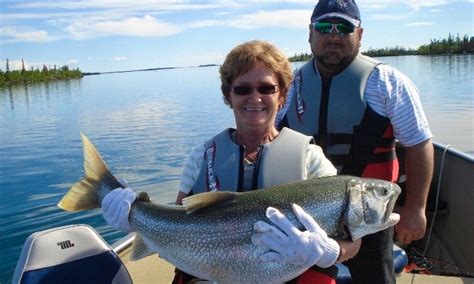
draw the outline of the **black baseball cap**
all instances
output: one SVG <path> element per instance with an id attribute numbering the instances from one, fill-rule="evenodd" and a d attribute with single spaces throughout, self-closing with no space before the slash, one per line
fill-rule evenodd
<path id="1" fill-rule="evenodd" d="M 311 18 L 311 23 L 317 22 L 325 19 L 334 18 L 338 18 L 346 21 L 356 27 L 360 26 L 361 21 L 359 9 L 357 5 L 354 0 L 320 0 L 314 9 Z"/>

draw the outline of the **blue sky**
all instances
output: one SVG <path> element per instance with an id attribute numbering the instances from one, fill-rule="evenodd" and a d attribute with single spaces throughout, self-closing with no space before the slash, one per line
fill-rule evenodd
<path id="1" fill-rule="evenodd" d="M 277 45 L 289 56 L 310 50 L 307 40 L 309 19 L 316 1 L 235 1 L 231 0 L 211 1 L 92 0 L 72 1 L 10 1 L 0 0 L 0 68 L 5 70 L 5 59 L 9 59 L 11 69 L 15 68 L 23 58 L 27 67 L 50 65 L 78 67 L 84 72 L 128 70 L 146 68 L 177 66 L 195 66 L 201 64 L 220 64 L 228 51 L 241 42 L 256 39 L 267 40 Z M 474 0 L 453 1 L 439 0 L 382 0 L 376 1 L 359 0 L 364 34 L 361 49 L 399 46 L 415 48 L 434 39 L 447 38 L 448 33 L 473 36 L 474 32 L 473 18 L 474 10 Z"/>

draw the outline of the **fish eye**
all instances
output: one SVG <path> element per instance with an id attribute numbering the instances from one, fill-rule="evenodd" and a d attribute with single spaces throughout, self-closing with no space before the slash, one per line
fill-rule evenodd
<path id="1" fill-rule="evenodd" d="M 389 191 L 386 186 L 379 184 L 374 184 L 372 185 L 373 191 L 375 196 L 380 198 L 383 197 L 387 196 L 389 193 Z"/>

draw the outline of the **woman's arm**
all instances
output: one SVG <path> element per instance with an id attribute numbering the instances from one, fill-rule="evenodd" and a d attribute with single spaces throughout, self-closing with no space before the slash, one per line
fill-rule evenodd
<path id="1" fill-rule="evenodd" d="M 201 166 L 203 159 L 203 154 L 205 150 L 204 144 L 202 144 L 195 148 L 189 157 L 185 166 L 182 173 L 180 183 L 180 188 L 176 199 L 175 204 L 182 205 L 182 200 L 188 195 L 192 188 L 198 177 Z"/>

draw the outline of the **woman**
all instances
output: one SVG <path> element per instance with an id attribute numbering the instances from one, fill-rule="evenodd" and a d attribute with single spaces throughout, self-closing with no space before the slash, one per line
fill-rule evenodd
<path id="1" fill-rule="evenodd" d="M 224 172 L 230 170 L 235 172 L 235 176 L 243 176 L 243 180 L 234 179 L 223 185 L 224 180 L 219 180 L 221 189 L 242 191 L 260 188 L 259 184 L 268 187 L 272 185 L 279 184 L 278 179 L 283 174 L 280 167 L 269 167 L 265 164 L 267 156 L 258 155 L 263 151 L 275 147 L 271 142 L 279 136 L 274 124 L 277 111 L 284 105 L 292 75 L 292 69 L 285 55 L 268 43 L 260 41 L 252 41 L 235 47 L 227 56 L 220 69 L 221 87 L 224 101 L 233 110 L 237 129 L 226 129 L 203 145 L 196 148 L 189 159 L 182 176 L 180 190 L 176 202 L 180 205 L 183 198 L 191 193 L 216 190 L 202 183 L 204 180 L 207 184 L 214 185 L 216 181 L 199 179 L 199 173 L 204 174 L 209 170 L 201 167 L 210 165 L 212 170 Z M 301 158 L 308 155 L 307 161 L 301 161 L 300 165 L 307 162 L 306 167 L 297 166 L 298 171 L 293 174 L 292 180 L 285 180 L 284 182 L 296 181 L 312 177 L 335 175 L 336 171 L 332 165 L 323 155 L 320 148 L 309 143 L 312 138 L 284 129 L 291 142 L 291 145 L 280 145 L 288 151 L 288 147 L 298 149 Z M 210 163 L 203 163 L 205 152 L 213 150 L 213 142 L 231 143 L 231 147 L 223 155 L 227 165 L 234 168 L 223 168 L 215 161 L 215 167 Z M 271 177 L 271 182 L 267 176 L 252 175 L 255 170 L 262 174 L 262 170 L 275 171 L 276 175 Z M 280 160 L 288 164 L 288 159 L 294 160 L 297 158 L 290 156 Z M 284 157 L 283 152 L 278 152 L 278 156 Z M 285 165 L 285 172 L 291 169 Z M 224 173 L 214 175 L 221 177 Z"/>
<path id="2" fill-rule="evenodd" d="M 279 133 L 274 125 L 276 113 L 285 102 L 292 75 L 292 69 L 285 55 L 273 45 L 263 41 L 250 41 L 236 47 L 229 53 L 220 69 L 221 87 L 225 103 L 233 109 L 236 125 L 235 129 L 226 129 L 195 149 L 188 160 L 183 173 L 176 204 L 180 204 L 186 196 L 208 191 L 248 191 L 309 178 L 336 175 L 336 170 L 322 152 L 321 148 L 311 143 L 313 138 L 285 128 Z M 267 208 L 267 215 L 274 225 L 270 225 L 264 222 L 257 222 L 252 240 L 255 244 L 267 248 L 267 252 L 261 256 L 262 261 L 276 261 L 317 268 L 310 269 L 292 282 L 314 281 L 321 283 L 333 280 L 326 275 L 332 270 L 322 270 L 317 267 L 331 267 L 337 260 L 342 261 L 354 256 L 359 248 L 361 242 L 336 241 L 328 237 L 315 221 L 298 206 L 294 206 L 295 213 L 303 224 L 307 224 L 307 230 L 292 235 L 283 252 L 277 249 L 279 237 L 285 232 L 297 229 L 289 227 L 285 216 L 273 208 Z M 135 199 L 135 194 L 131 189 L 113 190 L 103 201 L 104 217 L 112 227 L 126 231 L 132 229 L 128 223 L 128 209 Z M 186 283 L 195 279 L 191 276 L 177 270 L 173 283 Z"/>

